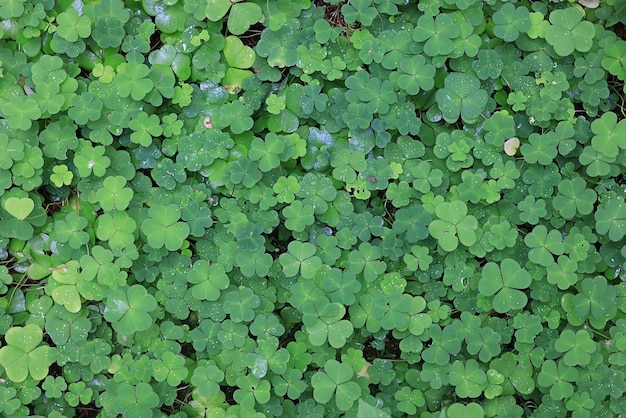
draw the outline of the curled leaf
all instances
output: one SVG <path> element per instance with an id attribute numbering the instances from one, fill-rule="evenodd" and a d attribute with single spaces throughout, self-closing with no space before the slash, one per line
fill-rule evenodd
<path id="1" fill-rule="evenodd" d="M 504 142 L 504 150 L 506 154 L 510 156 L 514 156 L 516 153 L 520 145 L 520 141 L 517 137 L 513 137 Z"/>

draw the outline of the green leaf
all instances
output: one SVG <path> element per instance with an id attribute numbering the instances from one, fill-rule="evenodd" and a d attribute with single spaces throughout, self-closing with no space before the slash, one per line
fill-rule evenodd
<path id="1" fill-rule="evenodd" d="M 582 178 L 578 177 L 573 179 L 565 179 L 560 182 L 558 186 L 559 195 L 555 196 L 553 200 L 553 207 L 558 210 L 562 217 L 566 219 L 571 219 L 575 217 L 577 213 L 581 215 L 588 215 L 594 211 L 594 205 L 596 201 L 597 195 L 594 190 L 586 188 L 586 181 Z"/>
<path id="2" fill-rule="evenodd" d="M 428 229 L 430 235 L 437 239 L 438 243 L 442 249 L 448 252 L 454 251 L 458 246 L 459 242 L 466 246 L 471 246 L 477 241 L 476 232 L 478 225 L 476 218 L 468 213 L 467 205 L 461 201 L 453 201 L 451 202 L 444 202 L 436 207 L 435 213 L 439 219 L 435 219 L 429 224 Z"/>
<path id="3" fill-rule="evenodd" d="M 122 335 L 130 335 L 139 331 L 145 331 L 154 323 L 150 313 L 157 309 L 157 301 L 152 295 L 147 292 L 146 288 L 138 284 L 129 287 L 112 290 L 107 295 L 105 300 L 104 317 L 107 321 L 111 322 L 114 328 Z"/>
<path id="4" fill-rule="evenodd" d="M 234 3 L 230 11 L 227 24 L 228 30 L 235 35 L 241 35 L 248 31 L 252 25 L 263 20 L 263 15 L 261 7 L 255 3 L 245 2 Z M 207 11 L 211 6 L 207 5 Z"/>
<path id="5" fill-rule="evenodd" d="M 622 119 L 618 122 L 616 113 L 608 112 L 603 114 L 600 118 L 594 120 L 591 125 L 591 129 L 594 134 L 592 138 L 591 144 L 594 149 L 609 158 L 617 157 L 620 151 L 626 149 L 626 140 L 624 135 L 626 135 L 626 123 Z"/>
<path id="6" fill-rule="evenodd" d="M 89 17 L 84 15 L 80 15 L 76 9 L 70 7 L 64 12 L 59 14 L 56 19 L 58 24 L 57 33 L 64 39 L 69 42 L 75 42 L 80 38 L 88 38 L 91 33 L 91 21 Z"/>
<path id="7" fill-rule="evenodd" d="M 575 381 L 578 376 L 577 369 L 566 365 L 561 359 L 558 364 L 552 360 L 546 360 L 542 365 L 541 370 L 537 378 L 537 382 L 541 387 L 550 388 L 549 392 L 551 397 L 555 400 L 561 400 L 570 397 L 574 392 L 574 386 L 570 383 Z"/>
<path id="8" fill-rule="evenodd" d="M 227 36 L 225 39 L 225 43 L 223 51 L 227 62 L 229 66 L 241 69 L 246 69 L 253 66 L 256 56 L 253 49 L 247 46 L 245 46 L 239 38 L 235 36 Z"/>
<path id="9" fill-rule="evenodd" d="M 481 88 L 479 79 L 472 74 L 452 73 L 446 77 L 444 88 L 436 91 L 436 99 L 445 121 L 449 123 L 455 123 L 461 117 L 465 123 L 475 123 L 486 106 L 488 99 L 488 95 L 486 91 Z"/>
<path id="10" fill-rule="evenodd" d="M 318 371 L 312 376 L 311 383 L 314 389 L 313 394 L 316 401 L 326 405 L 335 395 L 335 404 L 339 410 L 344 411 L 351 409 L 355 401 L 360 397 L 361 393 L 360 387 L 357 383 L 352 381 L 354 372 L 349 365 L 331 359 L 326 361 L 324 365 L 324 371 Z"/>
<path id="11" fill-rule="evenodd" d="M 0 15 L 3 19 L 7 19 L 16 18 L 22 16 L 24 10 L 24 6 L 25 0 L 4 0 L 0 5 Z"/>
<path id="12" fill-rule="evenodd" d="M 434 87 L 435 67 L 428 63 L 424 57 L 420 55 L 409 57 L 400 60 L 397 71 L 391 74 L 391 77 L 396 77 L 398 86 L 410 95 L 416 95 L 423 90 L 430 90 Z"/>
<path id="13" fill-rule="evenodd" d="M 344 4 L 341 8 L 341 12 L 346 23 L 351 24 L 358 21 L 364 26 L 370 26 L 378 15 L 377 9 L 371 6 L 372 0 L 351 0 L 348 4 Z"/>
<path id="14" fill-rule="evenodd" d="M 0 348 L 0 363 L 4 367 L 8 377 L 16 383 L 20 383 L 26 380 L 29 376 L 36 380 L 42 380 L 48 375 L 49 367 L 54 361 L 56 350 L 46 345 L 41 345 L 43 338 L 43 333 L 40 327 L 34 324 L 29 324 L 22 327 L 13 327 L 7 331 L 4 337 L 7 345 Z"/>
<path id="15" fill-rule="evenodd" d="M 133 196 L 133 192 L 131 188 L 125 187 L 127 182 L 125 178 L 121 176 L 107 176 L 103 182 L 103 187 L 96 192 L 96 197 L 100 203 L 103 210 L 107 211 L 116 210 L 125 210 L 128 206 Z"/>
<path id="16" fill-rule="evenodd" d="M 446 418 L 458 418 L 471 417 L 482 418 L 485 416 L 485 412 L 483 408 L 480 404 L 473 402 L 467 404 L 455 403 L 451 404 L 448 408 L 446 412 Z"/>
<path id="17" fill-rule="evenodd" d="M 219 299 L 222 290 L 228 288 L 230 281 L 222 264 L 215 263 L 211 264 L 205 260 L 198 260 L 193 265 L 187 276 L 188 282 L 192 284 L 191 291 L 192 296 L 199 300 L 204 300 L 215 301 Z"/>
<path id="18" fill-rule="evenodd" d="M 260 303 L 260 298 L 249 288 L 241 288 L 236 291 L 229 291 L 225 296 L 223 304 L 223 309 L 226 314 L 229 314 L 231 319 L 235 322 L 251 322 L 255 316 L 254 309 L 259 307 Z"/>
<path id="19" fill-rule="evenodd" d="M 130 62 L 125 64 L 121 64 L 118 68 L 118 74 L 115 78 L 115 85 L 120 96 L 121 97 L 130 97 L 136 101 L 140 101 L 153 89 L 154 85 L 153 81 L 148 76 L 151 70 L 145 65 L 140 63 Z"/>
<path id="20" fill-rule="evenodd" d="M 392 416 L 388 412 L 371 405 L 367 403 L 361 399 L 358 400 L 357 418 L 389 418 Z"/>
<path id="21" fill-rule="evenodd" d="M 10 127 L 14 129 L 27 130 L 31 128 L 33 121 L 38 119 L 41 116 L 42 112 L 37 101 L 31 98 L 25 98 L 17 96 L 6 102 L 2 107 L 2 112 Z"/>
<path id="22" fill-rule="evenodd" d="M 616 242 L 623 238 L 626 234 L 626 205 L 621 199 L 609 198 L 605 204 L 599 206 L 594 215 L 596 223 L 596 229 L 598 233 L 603 235 L 608 233 L 608 236 L 611 241 Z"/>
<path id="23" fill-rule="evenodd" d="M 556 263 L 547 267 L 547 279 L 549 283 L 557 285 L 559 289 L 564 290 L 575 284 L 579 281 L 579 277 L 577 273 L 578 266 L 577 263 L 566 256 L 559 256 Z"/>
<path id="24" fill-rule="evenodd" d="M 469 359 L 465 364 L 458 360 L 451 364 L 449 375 L 450 383 L 455 386 L 455 393 L 462 398 L 477 398 L 482 394 L 482 390 L 486 387 L 487 379 L 485 372 L 480 367 L 479 363 L 473 359 Z"/>
<path id="25" fill-rule="evenodd" d="M 554 264 L 554 260 L 553 255 L 561 255 L 564 251 L 564 246 L 562 242 L 562 235 L 558 230 L 551 229 L 549 233 L 544 225 L 536 225 L 533 229 L 524 239 L 525 244 L 530 248 L 528 255 L 529 260 L 534 263 L 546 267 Z"/>
<path id="26" fill-rule="evenodd" d="M 183 242 L 189 234 L 190 228 L 188 224 L 179 221 L 181 216 L 181 209 L 175 204 L 163 205 L 157 204 L 148 210 L 149 217 L 142 222 L 141 227 L 142 231 L 147 235 L 149 245 L 156 249 L 164 247 L 171 251 L 175 251 L 181 247 Z"/>
<path id="27" fill-rule="evenodd" d="M 513 42 L 518 38 L 520 33 L 526 33 L 531 27 L 530 15 L 528 9 L 524 6 L 516 7 L 511 3 L 506 3 L 495 12 L 492 18 L 495 25 L 493 29 L 494 35 L 506 42 Z"/>
<path id="28" fill-rule="evenodd" d="M 596 344 L 591 338 L 588 332 L 584 330 L 579 330 L 575 333 L 570 329 L 566 329 L 561 332 L 559 337 L 555 342 L 555 349 L 560 353 L 564 353 L 563 362 L 565 365 L 574 367 L 580 365 L 586 366 L 591 360 L 591 356 L 597 349 Z"/>
<path id="29" fill-rule="evenodd" d="M 548 43 L 553 46 L 557 54 L 561 56 L 566 56 L 570 55 L 576 50 L 582 52 L 587 52 L 593 47 L 593 41 L 596 31 L 595 26 L 590 22 L 582 19 L 584 16 L 581 10 L 573 7 L 569 7 L 564 9 L 555 10 L 550 14 L 549 18 L 551 25 L 545 28 L 545 38 Z"/>
<path id="30" fill-rule="evenodd" d="M 34 201 L 28 197 L 24 198 L 10 197 L 4 203 L 4 208 L 8 213 L 16 218 L 21 221 L 26 219 L 33 211 L 34 207 Z"/>
<path id="31" fill-rule="evenodd" d="M 316 251 L 315 246 L 309 243 L 303 243 L 299 241 L 293 241 L 288 244 L 288 252 L 284 253 L 279 256 L 279 261 L 283 268 L 283 272 L 288 277 L 296 276 L 299 271 L 303 278 L 309 279 L 314 277 L 318 269 L 322 266 L 322 262 L 321 258 L 315 255 Z"/>
<path id="32" fill-rule="evenodd" d="M 413 32 L 413 40 L 417 42 L 424 42 L 423 47 L 425 53 L 429 56 L 434 57 L 440 55 L 444 56 L 450 54 L 454 49 L 454 44 L 452 40 L 456 38 L 460 35 L 460 30 L 458 25 L 456 25 L 449 14 L 441 13 L 443 14 L 437 14 L 436 18 L 426 15 L 421 16 L 417 22 L 416 28 Z"/>
<path id="33" fill-rule="evenodd" d="M 525 270 L 513 259 L 505 258 L 499 265 L 493 262 L 487 263 L 483 268 L 481 278 L 478 284 L 478 289 L 481 294 L 488 297 L 494 296 L 493 303 L 493 307 L 496 312 L 503 313 L 524 308 L 528 302 L 528 298 L 523 290 L 529 287 L 532 281 L 531 275 Z"/>

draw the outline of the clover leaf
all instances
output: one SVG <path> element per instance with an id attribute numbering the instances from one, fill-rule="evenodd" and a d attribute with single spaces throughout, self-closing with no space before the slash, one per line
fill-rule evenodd
<path id="1" fill-rule="evenodd" d="M 24 5 L 25 1 L 19 0 L 9 1 L 3 2 L 0 8 L 0 16 L 5 19 L 16 18 L 22 16 L 22 13 L 24 13 Z"/>
<path id="2" fill-rule="evenodd" d="M 240 101 L 236 100 L 236 101 L 229 102 L 219 107 L 211 117 L 211 121 L 214 128 L 223 129 L 229 127 L 233 134 L 240 134 L 250 129 L 253 125 L 253 119 L 250 117 L 253 113 L 253 109 Z"/>
<path id="3" fill-rule="evenodd" d="M 428 15 L 424 15 L 419 18 L 417 22 L 416 28 L 413 32 L 413 40 L 417 42 L 425 42 L 423 46 L 424 52 L 431 57 L 450 54 L 454 49 L 454 44 L 452 40 L 456 38 L 460 35 L 460 30 L 458 25 L 456 25 L 449 14 L 441 13 L 434 18 Z"/>
<path id="4" fill-rule="evenodd" d="M 592 47 L 594 38 L 596 31 L 595 26 L 590 22 L 583 19 L 583 13 L 576 8 L 572 7 L 563 9 L 555 10 L 550 14 L 549 18 L 551 25 L 545 28 L 545 38 L 548 43 L 553 46 L 557 54 L 561 56 L 566 56 L 571 54 L 576 50 L 582 52 L 588 52 Z"/>
<path id="5" fill-rule="evenodd" d="M 281 68 L 295 65 L 299 59 L 299 55 L 297 50 L 298 42 L 298 37 L 293 35 L 299 30 L 300 23 L 294 19 L 288 21 L 275 31 L 269 27 L 264 30 L 258 43 L 256 49 L 257 54 L 262 57 L 267 58 L 267 63 L 272 67 L 277 67 Z"/>
<path id="6" fill-rule="evenodd" d="M 57 33 L 64 39 L 69 42 L 75 42 L 80 38 L 87 38 L 91 33 L 91 19 L 87 16 L 83 15 L 81 16 L 76 9 L 70 7 L 64 12 L 59 14 L 56 19 L 58 24 Z"/>
<path id="7" fill-rule="evenodd" d="M 355 294 L 358 293 L 362 286 L 360 282 L 356 279 L 356 275 L 350 271 L 342 271 L 333 267 L 323 279 L 322 285 L 324 290 L 329 293 L 332 302 L 338 302 L 346 306 L 353 304 L 356 300 Z"/>
<path id="8" fill-rule="evenodd" d="M 163 133 L 163 129 L 160 124 L 160 118 L 156 115 L 149 115 L 145 112 L 140 112 L 136 117 L 130 120 L 128 127 L 134 131 L 130 136 L 131 142 L 147 147 L 152 143 L 154 137 L 158 137 Z"/>
<path id="9" fill-rule="evenodd" d="M 29 376 L 36 380 L 43 380 L 48 374 L 49 368 L 55 360 L 56 349 L 41 344 L 43 340 L 43 332 L 41 328 L 34 324 L 29 324 L 22 327 L 13 327 L 7 331 L 4 337 L 7 344 L 0 349 L 0 363 L 4 368 L 9 379 L 17 383 L 24 382 Z"/>
<path id="10" fill-rule="evenodd" d="M 255 137 L 252 142 L 248 155 L 251 161 L 259 161 L 259 169 L 263 172 L 269 171 L 279 166 L 280 162 L 280 157 L 285 148 L 285 143 L 283 138 L 273 133 L 269 133 L 265 138 L 265 140 Z"/>
<path id="11" fill-rule="evenodd" d="M 594 205 L 596 201 L 597 195 L 594 190 L 586 188 L 586 183 L 584 179 L 579 177 L 572 179 L 564 179 L 558 184 L 559 195 L 555 196 L 553 200 L 553 207 L 558 210 L 562 217 L 569 219 L 573 218 L 578 213 L 581 215 L 589 215 L 594 209 Z"/>
<path id="12" fill-rule="evenodd" d="M 354 251 L 350 253 L 348 263 L 350 271 L 354 272 L 356 274 L 362 273 L 367 282 L 372 282 L 384 272 L 386 267 L 386 263 L 380 260 L 381 253 L 378 247 L 372 245 L 367 242 L 362 242 L 359 246 L 358 251 Z"/>
<path id="13" fill-rule="evenodd" d="M 557 363 L 552 360 L 547 360 L 542 365 L 541 370 L 537 378 L 537 381 L 539 385 L 546 388 L 550 388 L 549 392 L 551 397 L 556 400 L 561 400 L 565 398 L 569 398 L 574 392 L 574 387 L 571 382 L 574 382 L 578 376 L 578 373 L 576 368 L 568 366 L 562 360 Z"/>
<path id="14" fill-rule="evenodd" d="M 495 25 L 493 29 L 495 35 L 507 42 L 513 42 L 518 38 L 520 33 L 525 33 L 531 28 L 531 22 L 529 18 L 530 14 L 527 8 L 523 6 L 517 8 L 512 4 L 505 4 L 495 12 L 492 18 Z"/>
<path id="15" fill-rule="evenodd" d="M 249 322 L 253 320 L 255 316 L 254 309 L 259 307 L 260 303 L 260 299 L 251 289 L 246 287 L 247 288 L 241 288 L 236 291 L 230 291 L 224 296 L 223 309 L 225 313 L 229 314 L 231 319 L 235 322 Z"/>
<path id="16" fill-rule="evenodd" d="M 162 354 L 161 359 L 157 359 L 152 362 L 152 366 L 154 373 L 154 377 L 157 382 L 161 382 L 166 381 L 171 386 L 176 387 L 186 378 L 189 372 L 187 368 L 185 368 L 185 358 L 172 352 L 167 351 Z"/>
<path id="17" fill-rule="evenodd" d="M 138 284 L 129 287 L 114 289 L 107 294 L 105 301 L 104 318 L 112 323 L 113 327 L 122 335 L 130 335 L 140 331 L 145 331 L 153 325 L 153 320 L 150 315 L 157 307 L 156 298 L 147 292 L 146 288 Z"/>
<path id="18" fill-rule="evenodd" d="M 228 276 L 225 273 L 224 267 L 220 264 L 216 263 L 210 264 L 205 260 L 199 260 L 194 263 L 192 268 L 188 274 L 187 279 L 192 285 L 191 292 L 194 297 L 199 300 L 204 300 L 215 301 L 219 299 L 221 291 L 226 289 L 230 283 Z"/>
<path id="19" fill-rule="evenodd" d="M 591 127 L 593 134 L 591 145 L 594 149 L 609 158 L 616 157 L 620 151 L 626 149 L 626 142 L 623 135 L 626 131 L 626 124 L 621 119 L 618 123 L 617 116 L 614 112 L 608 112 L 592 122 Z"/>
<path id="20" fill-rule="evenodd" d="M 595 213 L 596 227 L 598 233 L 603 234 L 608 234 L 609 239 L 615 242 L 620 240 L 626 233 L 626 227 L 624 221 L 626 218 L 626 205 L 622 200 L 611 198 L 604 205 L 600 205 Z"/>
<path id="21" fill-rule="evenodd" d="M 423 351 L 421 355 L 424 361 L 427 363 L 435 364 L 439 366 L 445 366 L 449 363 L 451 354 L 457 354 L 461 348 L 461 342 L 459 339 L 459 330 L 454 327 L 446 327 L 442 328 L 435 324 L 434 324 L 429 327 L 430 336 L 432 340 L 431 345 Z"/>
<path id="22" fill-rule="evenodd" d="M 466 246 L 471 246 L 476 242 L 477 238 L 475 231 L 479 228 L 476 218 L 468 213 L 467 205 L 461 201 L 453 201 L 451 202 L 444 202 L 436 207 L 435 213 L 438 218 L 432 221 L 428 226 L 428 230 L 431 236 L 437 240 L 440 247 L 444 250 L 449 252 L 455 250 L 458 246 L 459 242 Z"/>
<path id="23" fill-rule="evenodd" d="M 169 251 L 174 251 L 180 248 L 183 242 L 189 234 L 190 228 L 188 224 L 179 221 L 181 216 L 181 209 L 175 204 L 164 205 L 157 204 L 148 210 L 149 217 L 141 223 L 141 229 L 146 235 L 150 246 L 157 249 L 165 246 Z"/>
<path id="24" fill-rule="evenodd" d="M 120 96 L 121 97 L 132 97 L 133 100 L 138 101 L 143 99 L 154 87 L 154 82 L 148 77 L 150 73 L 149 67 L 140 63 L 130 62 L 125 64 L 121 64 L 118 68 L 118 73 L 115 78 L 115 85 Z"/>
<path id="25" fill-rule="evenodd" d="M 548 233 L 547 228 L 543 225 L 536 225 L 533 229 L 524 239 L 525 244 L 530 248 L 528 255 L 530 261 L 545 267 L 547 267 L 554 264 L 554 260 L 553 255 L 559 255 L 563 254 L 564 250 L 561 233 L 558 231 L 553 229 Z"/>
<path id="26" fill-rule="evenodd" d="M 320 257 L 315 255 L 316 251 L 315 246 L 309 243 L 305 243 L 298 241 L 293 241 L 288 244 L 288 252 L 284 253 L 279 256 L 279 261 L 283 268 L 283 272 L 288 277 L 296 276 L 299 271 L 303 278 L 313 278 L 318 270 L 322 265 L 322 261 Z"/>
<path id="27" fill-rule="evenodd" d="M 588 332 L 584 330 L 579 330 L 575 333 L 570 329 L 566 329 L 561 332 L 559 337 L 555 342 L 555 349 L 560 353 L 564 353 L 563 363 L 568 366 L 587 365 L 591 360 L 591 356 L 597 349 L 596 344 L 591 338 Z"/>
<path id="28" fill-rule="evenodd" d="M 526 306 L 528 299 L 523 290 L 529 287 L 532 281 L 531 275 L 525 270 L 513 259 L 505 258 L 499 265 L 493 262 L 487 263 L 483 268 L 481 278 L 478 284 L 479 292 L 483 295 L 489 297 L 495 295 L 493 302 L 493 307 L 496 312 L 503 313 L 513 310 L 518 310 Z"/>
<path id="29" fill-rule="evenodd" d="M 154 410 L 160 403 L 159 397 L 150 384 L 142 381 L 134 385 L 125 382 L 116 387 L 117 391 L 112 391 L 114 397 L 111 401 L 115 412 L 119 414 L 131 416 L 144 417 L 152 416 L 155 413 Z"/>
<path id="30" fill-rule="evenodd" d="M 351 322 L 343 318 L 346 312 L 346 310 L 344 306 L 336 302 L 329 303 L 327 299 L 322 297 L 317 299 L 302 306 L 303 317 L 302 321 L 306 327 L 309 341 L 314 346 L 321 346 L 328 342 L 333 348 L 340 348 L 347 344 L 349 337 L 354 333 L 354 328 Z"/>
<path id="31" fill-rule="evenodd" d="M 107 211 L 116 210 L 125 210 L 128 206 L 133 196 L 133 192 L 131 188 L 125 187 L 127 183 L 126 179 L 121 176 L 107 176 L 103 182 L 103 187 L 96 192 L 96 196 L 100 203 L 103 210 Z"/>
<path id="32" fill-rule="evenodd" d="M 10 169 L 14 162 L 19 161 L 24 157 L 24 144 L 20 141 L 16 139 L 11 139 L 4 133 L 0 133 L 0 167 L 4 170 Z"/>
<path id="33" fill-rule="evenodd" d="M 434 79 L 436 70 L 434 66 L 426 62 L 426 58 L 420 55 L 409 57 L 399 60 L 398 70 L 390 75 L 397 78 L 396 82 L 400 88 L 410 95 L 416 95 L 421 91 L 426 90 L 431 90 L 434 86 Z"/>
<path id="34" fill-rule="evenodd" d="M 261 7 L 254 3 L 244 2 L 238 2 L 234 3 L 226 0 L 209 0 L 206 5 L 205 12 L 207 18 L 211 21 L 216 22 L 222 20 L 227 13 L 229 13 L 227 24 L 229 31 L 235 35 L 240 35 L 244 33 L 249 29 L 251 25 L 263 20 L 263 16 Z"/>
<path id="35" fill-rule="evenodd" d="M 81 140 L 77 152 L 74 156 L 73 161 L 78 170 L 79 175 L 82 177 L 87 177 L 93 174 L 98 177 L 103 177 L 107 169 L 111 163 L 111 159 L 105 155 L 105 149 L 102 145 L 92 146 L 89 141 Z"/>
<path id="36" fill-rule="evenodd" d="M 486 385 L 487 379 L 485 372 L 480 367 L 478 361 L 471 359 L 464 364 L 458 360 L 453 363 L 450 368 L 450 383 L 455 386 L 455 393 L 462 398 L 478 398 L 482 393 L 482 391 Z"/>
<path id="37" fill-rule="evenodd" d="M 352 380 L 354 372 L 349 365 L 330 359 L 325 362 L 324 367 L 324 371 L 318 371 L 312 376 L 311 383 L 314 389 L 313 394 L 316 401 L 326 405 L 332 399 L 334 394 L 336 407 L 342 411 L 347 411 L 351 409 L 354 403 L 361 396 L 361 389 L 359 385 Z"/>
<path id="38" fill-rule="evenodd" d="M 103 214 L 97 218 L 96 235 L 100 240 L 108 242 L 108 245 L 113 249 L 120 249 L 133 245 L 134 239 L 133 234 L 135 233 L 137 225 L 136 221 L 125 212 L 117 211 L 111 211 L 113 212 Z"/>
<path id="39" fill-rule="evenodd" d="M 488 99 L 488 95 L 486 91 L 481 88 L 479 79 L 472 74 L 452 73 L 445 78 L 445 85 L 443 89 L 439 89 L 436 93 L 436 99 L 445 121 L 449 123 L 455 123 L 460 116 L 465 123 L 473 123 L 477 120 L 487 103 Z"/>
<path id="40" fill-rule="evenodd" d="M 589 318 L 603 321 L 613 316 L 616 311 L 615 298 L 616 294 L 615 289 L 607 284 L 607 280 L 601 276 L 597 276 L 593 278 L 587 276 L 580 284 L 580 292 L 572 297 L 572 303 L 575 313 L 581 318 Z"/>
<path id="41" fill-rule="evenodd" d="M 84 230 L 88 224 L 88 220 L 85 218 L 80 216 L 75 212 L 69 212 L 65 218 L 56 222 L 53 236 L 60 242 L 67 242 L 73 249 L 78 249 L 89 242 L 90 238 L 89 234 Z"/>
<path id="42" fill-rule="evenodd" d="M 27 130 L 31 128 L 33 121 L 38 119 L 42 113 L 38 102 L 31 98 L 15 97 L 11 100 L 6 102 L 2 107 L 2 112 L 10 127 L 14 129 Z"/>

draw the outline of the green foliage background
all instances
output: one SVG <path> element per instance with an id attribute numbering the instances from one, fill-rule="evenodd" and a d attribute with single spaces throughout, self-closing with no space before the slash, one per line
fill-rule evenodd
<path id="1" fill-rule="evenodd" d="M 380 0 L 61 0 L 0 0 L 0 412 L 1 416 L 200 417 L 401 417 L 614 417 L 626 415 L 626 201 L 625 41 L 626 1 L 601 0 L 598 8 L 586 8 L 572 1 Z"/>

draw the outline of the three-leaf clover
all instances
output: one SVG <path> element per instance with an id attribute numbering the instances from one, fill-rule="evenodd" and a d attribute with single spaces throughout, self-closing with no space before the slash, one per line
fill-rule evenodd
<path id="1" fill-rule="evenodd" d="M 439 246 L 444 250 L 450 252 L 455 250 L 458 246 L 459 242 L 468 247 L 473 245 L 477 241 L 476 231 L 478 227 L 477 219 L 473 216 L 468 214 L 468 209 L 466 203 L 456 200 L 451 202 L 444 202 L 436 206 L 435 213 L 438 218 L 434 220 L 429 224 L 428 229 L 430 235 L 437 239 Z"/>
<path id="2" fill-rule="evenodd" d="M 516 8 L 514 4 L 510 3 L 506 3 L 493 14 L 492 18 L 495 25 L 493 29 L 494 35 L 502 39 L 506 42 L 513 42 L 518 38 L 520 33 L 526 33 L 531 27 L 530 15 L 528 10 L 524 5 Z"/>
<path id="3" fill-rule="evenodd" d="M 567 7 L 569 8 L 555 10 L 550 14 L 549 18 L 551 25 L 545 28 L 545 38 L 548 43 L 553 46 L 557 54 L 561 56 L 566 56 L 570 55 L 576 50 L 582 52 L 588 52 L 592 47 L 596 29 L 592 22 L 583 19 L 584 15 L 580 10 L 574 7 Z"/>
<path id="4" fill-rule="evenodd" d="M 450 384 L 455 385 L 455 393 L 462 398 L 477 398 L 482 394 L 482 390 L 487 386 L 487 377 L 477 361 L 473 359 L 470 359 L 465 363 L 458 360 L 451 364 L 449 374 Z"/>
<path id="5" fill-rule="evenodd" d="M 586 188 L 586 182 L 582 177 L 578 177 L 571 179 L 565 179 L 561 181 L 557 187 L 559 194 L 553 198 L 553 207 L 558 210 L 562 217 L 566 219 L 571 219 L 575 217 L 577 213 L 581 215 L 587 215 L 593 212 L 597 196 L 596 192 L 592 189 Z"/>
<path id="6" fill-rule="evenodd" d="M 339 362 L 333 359 L 330 359 L 325 362 L 323 371 L 319 371 L 314 374 L 311 379 L 311 383 L 314 389 L 313 394 L 316 401 L 326 405 L 335 395 L 335 403 L 338 409 L 342 411 L 347 411 L 351 409 L 354 403 L 361 396 L 361 388 L 356 382 L 352 381 L 354 374 L 353 369 L 347 364 Z"/>
<path id="7" fill-rule="evenodd" d="M 307 242 L 293 241 L 288 244 L 288 252 L 284 253 L 279 256 L 279 261 L 283 268 L 283 272 L 288 277 L 296 276 L 299 271 L 303 278 L 308 279 L 313 278 L 318 270 L 322 265 L 322 261 L 320 257 L 315 255 L 316 249 L 314 245 Z"/>
<path id="8" fill-rule="evenodd" d="M 172 204 L 166 205 L 156 204 L 148 210 L 149 217 L 142 222 L 141 229 L 146 235 L 150 246 L 156 249 L 164 247 L 171 251 L 174 251 L 180 248 L 190 232 L 190 228 L 188 224 L 183 222 L 179 222 L 181 215 L 181 211 L 179 206 Z"/>
<path id="9" fill-rule="evenodd" d="M 626 122 L 623 120 L 617 121 L 617 115 L 613 112 L 606 112 L 599 118 L 594 120 L 591 125 L 591 129 L 594 134 L 592 138 L 591 144 L 594 149 L 609 158 L 617 157 L 620 151 L 626 149 Z"/>
<path id="10" fill-rule="evenodd" d="M 191 289 L 191 293 L 193 297 L 199 300 L 204 300 L 215 301 L 219 299 L 221 291 L 226 289 L 230 283 L 229 277 L 226 274 L 223 265 L 218 263 L 210 263 L 205 260 L 199 260 L 194 263 L 192 268 L 187 275 L 187 280 L 192 284 Z"/>
<path id="11" fill-rule="evenodd" d="M 586 366 L 591 360 L 591 356 L 597 349 L 596 344 L 590 336 L 588 331 L 584 330 L 579 330 L 576 332 L 570 329 L 566 329 L 561 332 L 559 337 L 555 342 L 555 349 L 560 353 L 565 353 L 562 360 L 565 365 L 574 367 L 579 365 Z"/>
<path id="12" fill-rule="evenodd" d="M 150 315 L 157 307 L 156 299 L 149 293 L 143 285 L 136 284 L 129 287 L 114 289 L 108 293 L 105 301 L 104 318 L 113 324 L 114 328 L 122 335 L 130 335 L 139 331 L 144 331 L 151 327 L 153 323 L 153 319 Z"/>
<path id="13" fill-rule="evenodd" d="M 96 192 L 96 196 L 103 210 L 107 211 L 116 210 L 125 210 L 128 206 L 133 196 L 133 191 L 130 187 L 126 187 L 127 181 L 123 176 L 107 176 L 103 182 L 103 187 Z"/>
<path id="14" fill-rule="evenodd" d="M 451 73 L 446 77 L 443 89 L 439 89 L 436 93 L 436 100 L 444 120 L 449 123 L 455 123 L 461 117 L 464 122 L 469 123 L 474 123 L 478 118 L 486 106 L 489 97 L 486 91 L 481 88 L 480 81 L 477 77 L 469 73 Z"/>
<path id="15" fill-rule="evenodd" d="M 453 39 L 457 38 L 460 34 L 459 25 L 455 24 L 450 14 L 437 14 L 436 19 L 428 15 L 424 15 L 419 18 L 415 29 L 413 32 L 413 40 L 417 42 L 424 42 L 423 48 L 425 53 L 429 56 L 434 57 L 440 55 L 449 55 L 454 49 Z"/>
<path id="16" fill-rule="evenodd" d="M 528 303 L 528 296 L 522 291 L 529 287 L 532 281 L 532 278 L 529 272 L 521 268 L 519 264 L 514 260 L 506 257 L 499 265 L 493 262 L 487 263 L 483 268 L 481 277 L 478 284 L 478 289 L 481 294 L 488 297 L 494 296 L 493 303 L 493 307 L 496 312 L 501 313 L 522 309 Z"/>
<path id="17" fill-rule="evenodd" d="M 576 368 L 568 366 L 561 360 L 557 363 L 553 360 L 546 360 L 542 365 L 541 370 L 537 377 L 537 382 L 541 387 L 550 388 L 550 396 L 555 400 L 561 400 L 570 397 L 574 392 L 574 387 L 571 382 L 574 382 L 578 376 L 578 372 Z"/>
<path id="18" fill-rule="evenodd" d="M 42 380 L 48 375 L 49 367 L 55 360 L 56 350 L 46 345 L 42 345 L 43 337 L 43 331 L 37 324 L 29 324 L 22 327 L 13 327 L 8 330 L 4 336 L 6 343 L 0 350 L 0 363 L 4 368 L 9 378 L 16 383 L 20 383 L 26 380 L 29 376 L 36 380 Z"/>
<path id="19" fill-rule="evenodd" d="M 554 260 L 553 255 L 560 255 L 564 253 L 564 247 L 561 234 L 558 230 L 552 229 L 548 232 L 547 228 L 543 225 L 537 225 L 524 239 L 525 244 L 530 248 L 528 255 L 530 261 L 545 267 L 554 264 Z"/>

